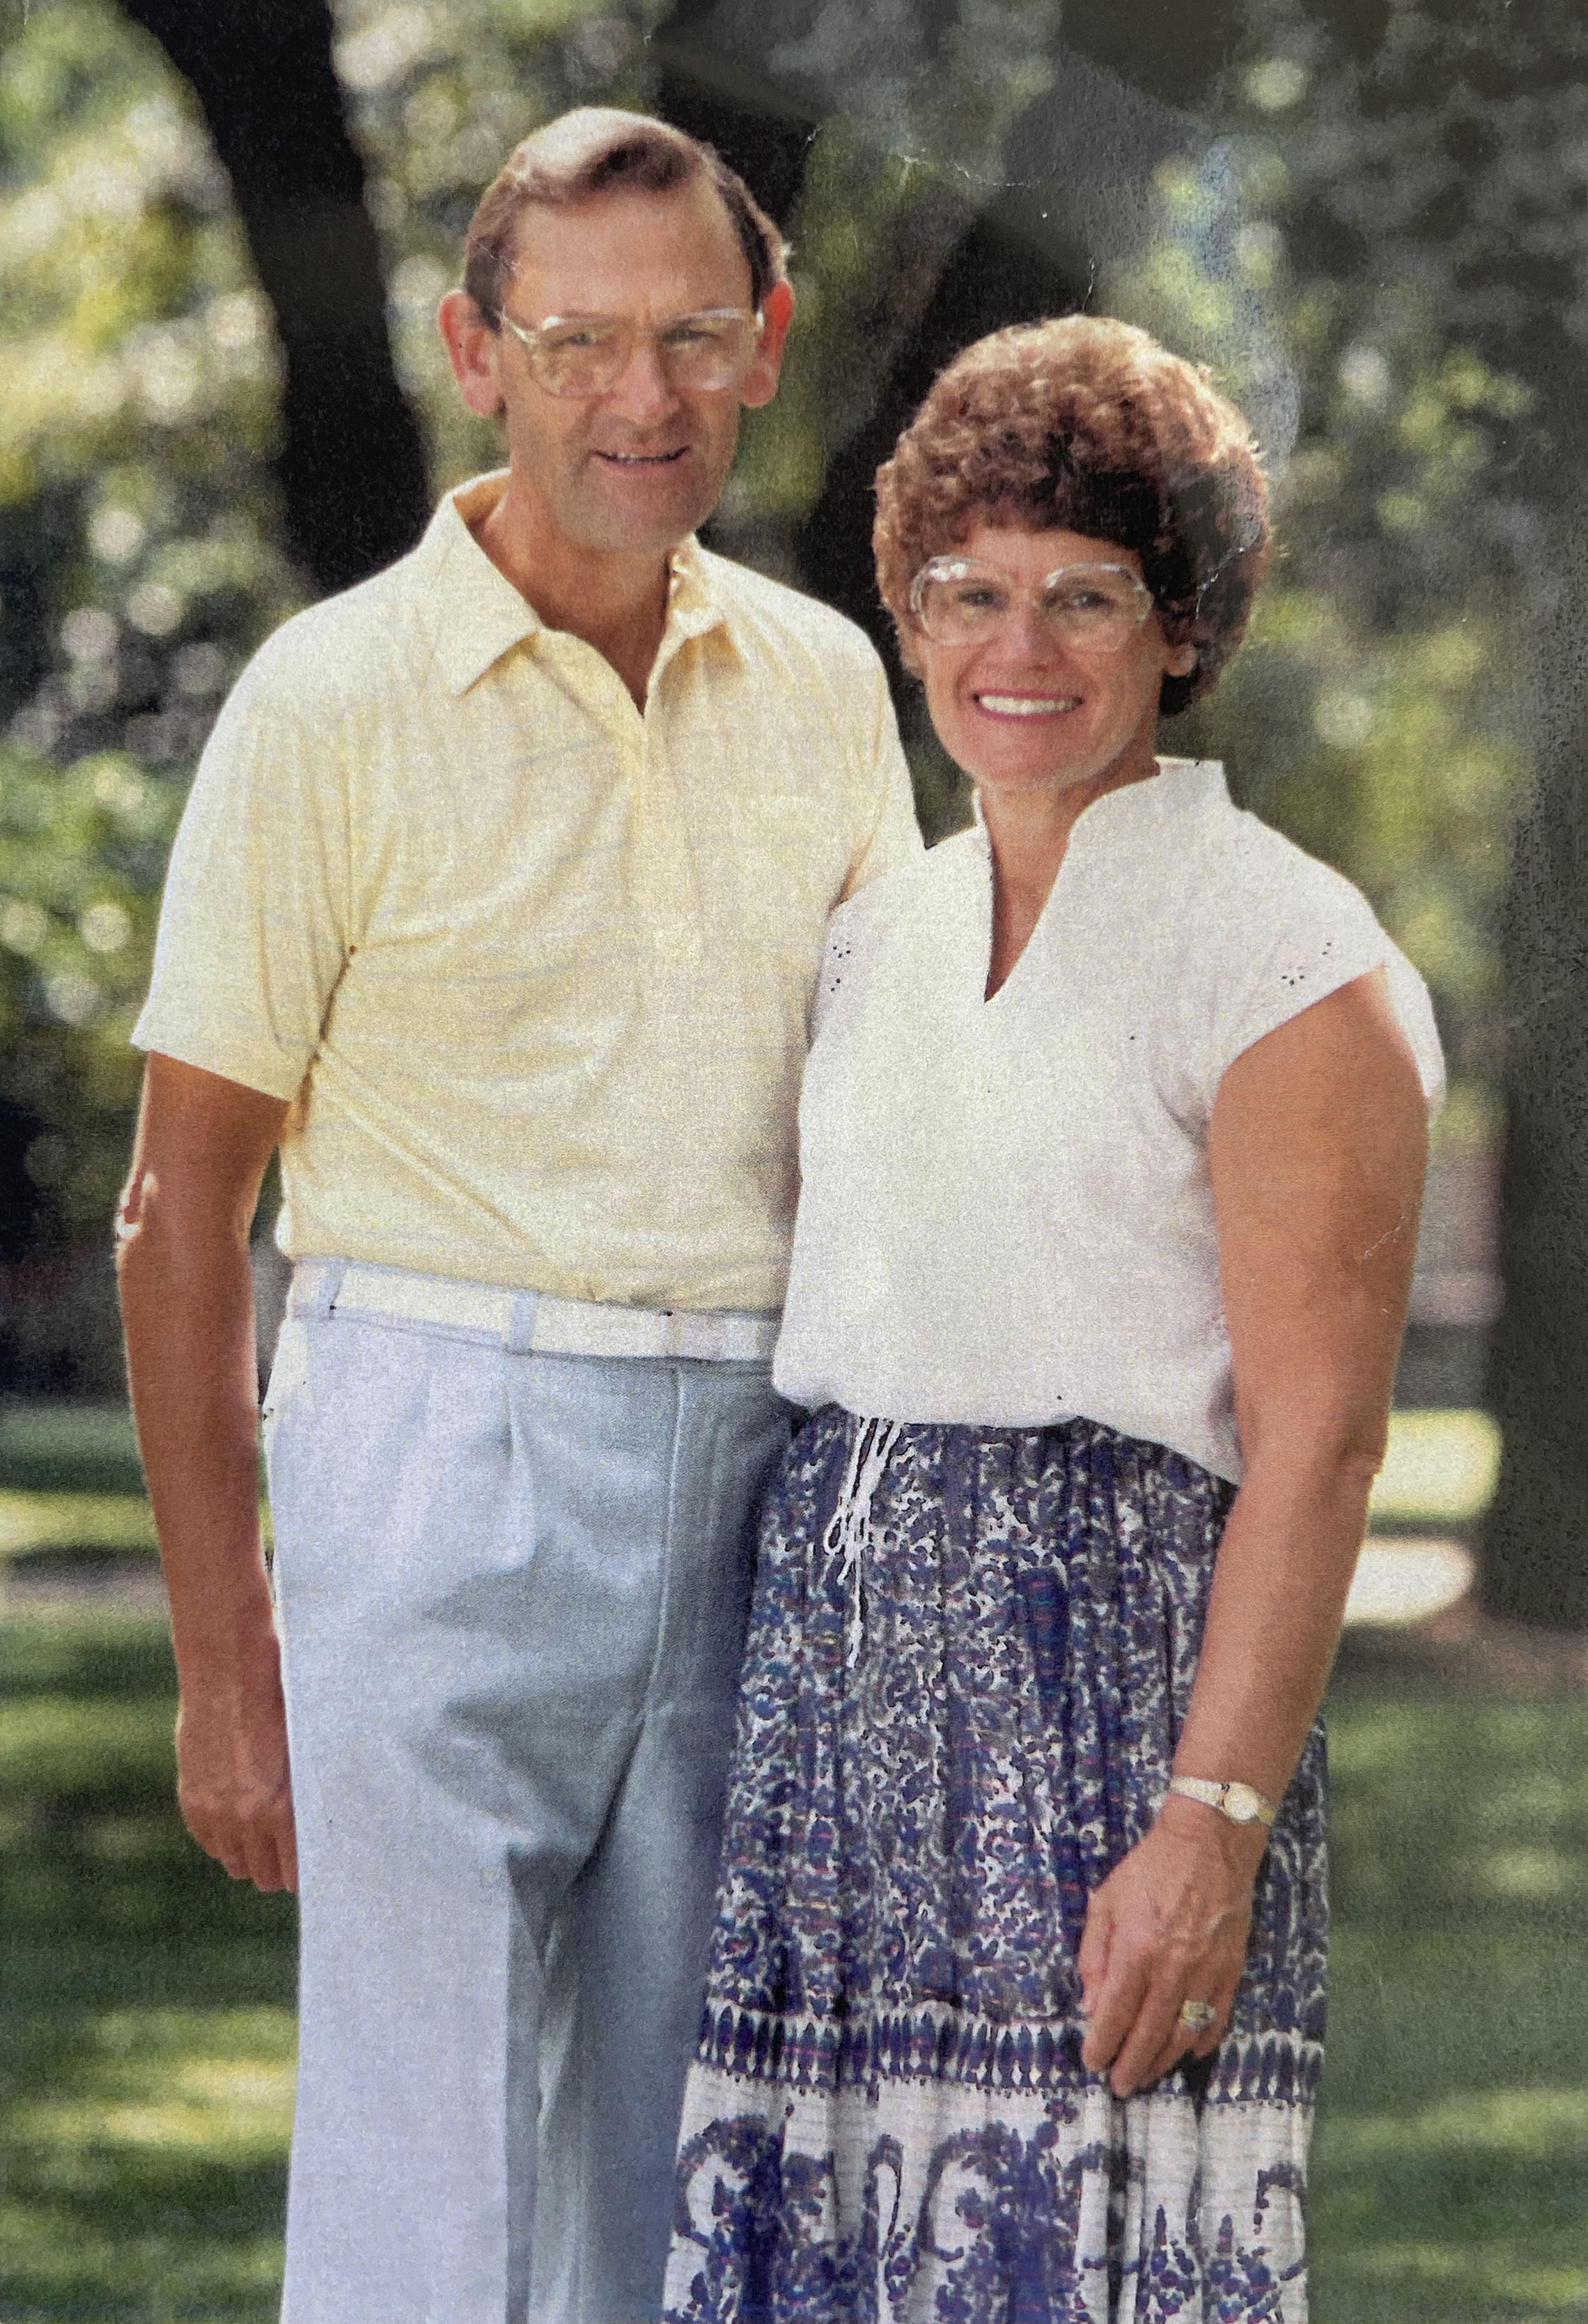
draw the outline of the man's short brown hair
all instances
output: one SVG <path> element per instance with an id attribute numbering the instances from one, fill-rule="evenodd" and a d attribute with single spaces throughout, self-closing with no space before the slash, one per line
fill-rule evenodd
<path id="1" fill-rule="evenodd" d="M 481 199 L 467 232 L 464 288 L 491 327 L 498 327 L 512 265 L 512 248 L 521 216 L 530 206 L 570 207 L 609 191 L 665 192 L 705 176 L 722 202 L 751 271 L 752 305 L 758 309 L 771 288 L 784 279 L 786 252 L 782 234 L 756 201 L 741 178 L 711 148 L 661 120 L 613 108 L 587 107 L 563 114 L 519 143 Z"/>
<path id="2" fill-rule="evenodd" d="M 889 461 L 878 470 L 875 546 L 880 592 L 895 622 L 904 659 L 913 667 L 918 633 L 908 601 L 914 575 L 931 557 L 960 547 L 980 523 L 1073 531 L 1135 551 L 1169 645 L 1194 644 L 1198 660 L 1189 677 L 1164 677 L 1160 708 L 1172 715 L 1209 688 L 1240 641 L 1269 553 L 1266 484 L 1246 420 L 1198 367 L 1170 353 L 1143 330 L 1112 318 L 1073 316 L 999 330 L 967 348 L 941 373 Z"/>

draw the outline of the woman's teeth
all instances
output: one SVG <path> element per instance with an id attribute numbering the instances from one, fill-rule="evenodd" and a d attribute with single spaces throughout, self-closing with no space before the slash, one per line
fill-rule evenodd
<path id="1" fill-rule="evenodd" d="M 1041 716 L 1070 711 L 1079 706 L 1079 697 L 1030 697 L 984 693 L 976 697 L 979 706 L 996 715 L 1018 716 Z"/>

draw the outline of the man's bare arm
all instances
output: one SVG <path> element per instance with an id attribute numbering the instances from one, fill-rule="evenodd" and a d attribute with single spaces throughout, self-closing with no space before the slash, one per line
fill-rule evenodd
<path id="1" fill-rule="evenodd" d="M 257 1380 L 249 1235 L 260 1186 L 287 1109 L 280 1100 L 158 1054 L 149 1056 L 132 1167 L 117 1222 L 117 1266 L 136 1424 L 170 1593 L 180 1698 L 178 1729 L 179 1799 L 189 1831 L 231 1874 L 267 1891 L 297 1886 L 296 1856 L 278 1645 L 258 1520 Z"/>

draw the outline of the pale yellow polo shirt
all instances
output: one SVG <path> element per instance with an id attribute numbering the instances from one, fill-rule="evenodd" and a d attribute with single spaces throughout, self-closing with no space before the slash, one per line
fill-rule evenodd
<path id="1" fill-rule="evenodd" d="M 370 582 L 302 613 L 274 635 L 240 678 L 206 749 L 173 853 L 139 1044 L 291 1102 L 282 1144 L 282 1247 L 585 1299 L 700 1309 L 775 1309 L 783 1296 L 795 1203 L 795 1102 L 827 918 L 838 903 L 921 847 L 880 661 L 852 623 L 788 588 L 687 542 L 675 555 L 669 613 L 643 717 L 610 666 L 587 643 L 544 626 L 470 533 L 503 486 L 498 475 L 445 500 L 416 551 Z"/>

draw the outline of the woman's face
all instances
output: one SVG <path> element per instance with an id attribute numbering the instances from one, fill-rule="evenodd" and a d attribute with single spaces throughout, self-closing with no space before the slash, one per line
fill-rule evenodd
<path id="1" fill-rule="evenodd" d="M 1140 558 L 1112 542 L 1063 530 L 1030 530 L 982 523 L 957 546 L 957 553 L 1001 568 L 1015 584 L 1015 600 L 999 632 L 981 644 L 948 647 L 919 633 L 914 643 L 932 722 L 944 748 L 978 787 L 991 791 L 1085 788 L 1094 796 L 1151 774 L 1161 681 L 1165 674 L 1188 675 L 1196 664 L 1194 646 L 1168 647 L 1153 611 L 1116 650 L 1081 650 L 1066 643 L 1033 600 L 1048 576 L 1061 567 L 1112 564 L 1142 577 Z"/>

